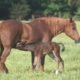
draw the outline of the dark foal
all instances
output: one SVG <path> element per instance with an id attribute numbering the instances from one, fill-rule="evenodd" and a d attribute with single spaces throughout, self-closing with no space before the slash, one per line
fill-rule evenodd
<path id="1" fill-rule="evenodd" d="M 33 62 L 34 69 L 37 64 L 37 66 L 41 66 L 41 60 L 42 61 L 43 61 L 42 63 L 45 64 L 43 63 L 44 61 L 42 60 L 42 58 L 43 56 L 47 54 L 52 58 L 56 60 L 54 61 L 56 61 L 58 66 L 56 71 L 56 75 L 59 71 L 63 71 L 64 67 L 64 62 L 61 57 L 60 54 L 60 48 L 59 43 L 52 42 L 48 42 L 44 43 L 43 42 L 31 44 L 27 44 L 22 42 L 18 42 L 20 43 L 17 43 L 16 47 L 21 50 L 30 51 L 34 52 L 34 56 L 35 54 L 34 59 L 34 64 Z M 44 71 L 44 68 L 41 67 L 42 71 Z M 62 67 L 61 68 L 61 69 L 58 68 Z"/>

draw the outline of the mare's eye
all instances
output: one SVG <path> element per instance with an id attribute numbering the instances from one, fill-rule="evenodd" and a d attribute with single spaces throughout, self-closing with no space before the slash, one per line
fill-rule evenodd
<path id="1" fill-rule="evenodd" d="M 77 28 L 74 27 L 71 29 L 75 30 Z"/>

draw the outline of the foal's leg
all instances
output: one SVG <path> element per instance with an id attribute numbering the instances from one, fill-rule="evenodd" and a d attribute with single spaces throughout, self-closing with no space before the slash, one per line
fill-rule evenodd
<path id="1" fill-rule="evenodd" d="M 58 73 L 63 71 L 64 69 L 64 63 L 61 57 L 60 58 L 56 58 L 56 61 L 58 66 L 56 72 L 57 75 Z"/>
<path id="2" fill-rule="evenodd" d="M 57 51 L 57 53 L 53 51 L 53 54 L 55 58 L 55 60 L 57 63 L 57 67 L 56 74 L 60 73 L 58 72 L 61 71 L 62 72 L 64 68 L 64 63 L 60 55 L 60 52 Z M 61 68 L 61 69 L 58 68 L 62 67 Z"/>
<path id="3" fill-rule="evenodd" d="M 39 69 L 40 65 L 41 67 L 41 62 L 42 50 L 37 47 L 34 52 L 34 59 L 33 64 L 34 68 Z"/>
<path id="4" fill-rule="evenodd" d="M 64 62 L 62 58 L 60 56 L 59 58 L 60 62 L 60 66 L 59 66 L 61 73 L 64 69 Z"/>
<path id="5" fill-rule="evenodd" d="M 31 51 L 32 59 L 32 70 L 36 70 L 35 69 L 38 63 L 39 57 L 36 52 L 36 51 L 32 52 Z"/>
<path id="6" fill-rule="evenodd" d="M 39 55 L 39 51 L 37 50 L 33 51 L 35 52 L 31 52 L 32 58 L 32 70 L 33 70 L 37 67 L 39 67 L 40 61 L 41 60 L 40 57 L 42 55 Z"/>
<path id="7" fill-rule="evenodd" d="M 41 59 L 43 55 L 42 51 L 39 51 L 35 57 L 36 67 L 38 70 L 41 66 Z M 43 71 L 42 68 L 41 70 Z"/>
<path id="8" fill-rule="evenodd" d="M 33 64 L 35 68 L 38 68 L 38 56 L 36 55 L 34 55 L 34 63 Z"/>
<path id="9" fill-rule="evenodd" d="M 34 69 L 35 67 L 39 69 L 40 66 L 41 68 L 41 70 L 44 71 L 44 65 L 45 55 L 43 55 L 43 49 L 38 47 L 37 47 L 32 55 L 35 55 L 33 56 L 32 57 L 32 64 Z M 34 60 L 33 61 L 33 59 L 34 59 Z"/>

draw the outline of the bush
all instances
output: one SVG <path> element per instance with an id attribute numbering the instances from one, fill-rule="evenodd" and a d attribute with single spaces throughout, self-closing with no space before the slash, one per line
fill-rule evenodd
<path id="1" fill-rule="evenodd" d="M 12 4 L 12 7 L 10 13 L 10 15 L 11 13 L 10 18 L 15 19 L 20 19 L 18 20 L 24 19 L 24 16 L 25 18 L 28 14 L 30 10 L 29 5 L 18 3 L 14 4 Z"/>

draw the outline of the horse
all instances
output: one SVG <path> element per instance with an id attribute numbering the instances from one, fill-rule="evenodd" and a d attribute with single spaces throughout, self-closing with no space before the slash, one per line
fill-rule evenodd
<path id="1" fill-rule="evenodd" d="M 5 62 L 10 53 L 10 52 L 12 48 L 16 48 L 15 44 L 20 41 L 25 42 L 26 40 L 27 44 L 29 43 L 46 42 L 47 42 L 51 41 L 53 37 L 54 38 L 57 35 L 61 33 L 64 33 L 71 38 L 77 42 L 79 42 L 80 41 L 80 37 L 78 32 L 76 28 L 76 26 L 74 20 L 73 21 L 70 17 L 70 19 L 66 19 L 54 17 L 43 17 L 35 19 L 29 23 L 23 23 L 19 21 L 13 20 L 4 20 L 4 21 L 0 23 L 0 45 L 1 49 L 0 54 L 0 72 L 8 72 L 8 70 L 5 64 Z M 43 56 L 43 58 L 41 62 L 42 69 L 43 67 L 44 69 L 44 64 L 45 56 Z M 33 67 L 34 60 L 34 56 L 33 52 L 31 52 L 32 56 L 32 69 Z"/>
<path id="2" fill-rule="evenodd" d="M 77 43 L 80 41 L 80 37 L 77 30 L 76 25 L 73 19 L 72 18 L 66 19 L 55 17 L 40 17 L 42 18 L 38 18 L 34 20 L 30 23 L 29 24 L 31 27 L 32 25 L 32 32 L 33 30 L 32 35 L 34 37 L 30 37 L 29 40 L 27 40 L 27 43 L 32 43 L 30 42 L 34 43 L 36 41 L 37 42 L 41 41 L 42 42 L 47 42 L 52 40 L 52 38 L 53 38 L 59 34 L 62 33 L 64 33 L 69 37 L 74 40 L 75 40 L 76 44 Z M 45 55 L 42 60 L 43 60 L 41 64 L 43 69 L 44 69 L 44 65 Z M 34 56 L 32 51 L 32 67 L 34 62 Z M 22 40 L 24 43 L 26 40 Z"/>
<path id="3" fill-rule="evenodd" d="M 41 60 L 43 56 L 47 54 L 51 55 L 51 58 L 56 60 L 55 61 L 57 62 L 57 69 L 56 69 L 56 74 L 58 74 L 59 72 L 62 72 L 64 70 L 64 62 L 63 59 L 61 58 L 61 56 L 60 56 L 60 48 L 62 46 L 62 52 L 64 50 L 64 47 L 62 43 L 56 43 L 56 42 L 46 42 L 44 43 L 44 42 L 34 43 L 34 44 L 26 44 L 26 42 L 23 43 L 23 42 L 19 42 L 16 44 L 16 48 L 20 50 L 24 50 L 24 51 L 31 51 L 34 52 L 34 62 L 33 65 L 34 65 L 34 68 L 37 66 L 38 66 L 38 69 L 41 64 Z M 44 69 L 43 70 L 41 69 L 42 71 L 44 71 Z M 61 68 L 60 67 L 61 67 Z M 60 70 L 61 69 L 61 70 Z"/>

